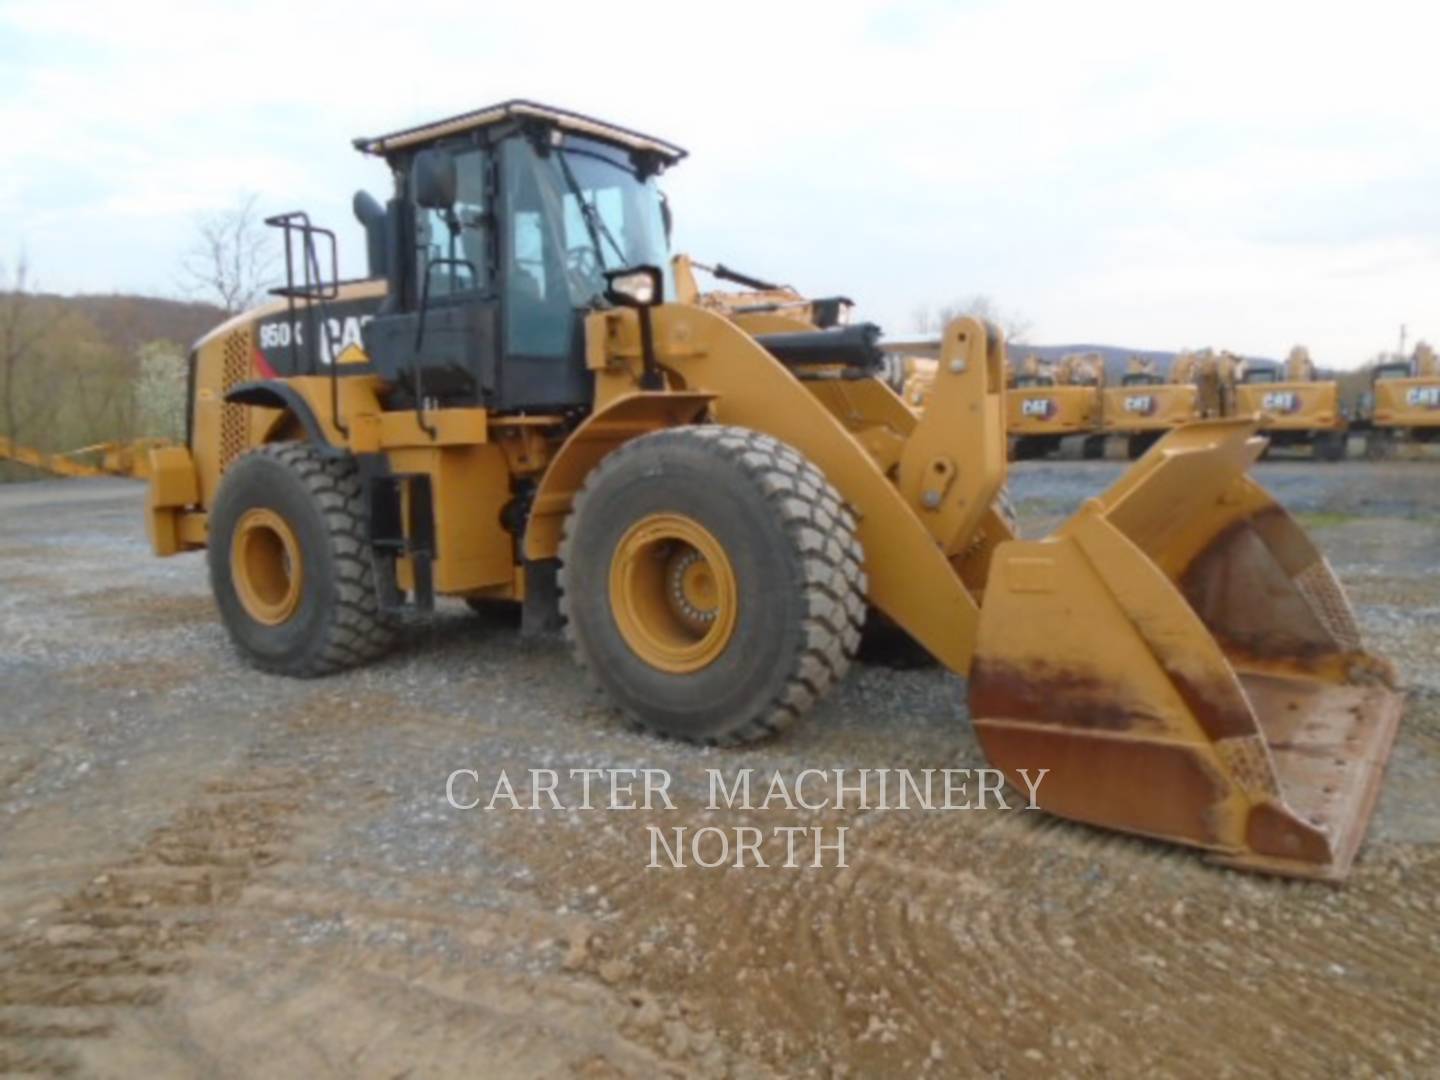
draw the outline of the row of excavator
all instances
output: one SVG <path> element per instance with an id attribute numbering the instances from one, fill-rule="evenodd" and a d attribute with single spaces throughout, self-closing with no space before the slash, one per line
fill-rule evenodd
<path id="1" fill-rule="evenodd" d="M 1054 362 L 1030 354 L 1007 373 L 1007 413 L 1012 459 L 1043 458 L 1060 451 L 1064 439 L 1079 439 L 1084 459 L 1104 457 L 1109 439 L 1121 440 L 1130 459 L 1137 459 L 1168 431 L 1197 420 L 1235 416 L 1258 415 L 1270 448 L 1301 448 L 1325 463 L 1346 459 L 1352 434 L 1362 436 L 1367 458 L 1389 458 L 1403 442 L 1425 443 L 1440 440 L 1440 377 L 1433 350 L 1422 341 L 1412 357 L 1373 367 L 1368 389 L 1350 404 L 1343 403 L 1339 381 L 1320 376 L 1306 347 L 1295 345 L 1283 365 L 1251 362 L 1228 351 L 1181 351 L 1163 372 L 1152 358 L 1131 357 L 1116 384 L 1108 381 L 1105 361 L 1099 353 L 1069 354 Z M 906 361 L 904 394 L 912 406 L 921 407 L 935 367 L 924 356 Z"/>
<path id="2" fill-rule="evenodd" d="M 1102 459 L 1112 439 L 1122 444 L 1129 459 L 1138 459 L 1167 432 L 1197 420 L 1259 415 L 1269 448 L 1308 450 L 1317 461 L 1336 462 L 1346 458 L 1352 433 L 1362 436 L 1367 458 L 1389 458 L 1403 442 L 1440 442 L 1440 370 L 1433 348 L 1420 341 L 1411 358 L 1391 360 L 1371 368 L 1369 388 L 1350 403 L 1343 403 L 1339 381 L 1319 373 L 1306 346 L 1296 344 L 1282 365 L 1248 360 L 1227 350 L 1181 350 L 1163 371 L 1153 358 L 1132 355 L 1118 379 L 1111 377 L 1104 355 L 1095 351 L 1068 353 L 1053 361 L 1033 353 L 1005 366 L 1006 426 L 1011 460 L 1041 459 L 1059 453 L 1067 440 L 1079 444 L 1081 458 Z M 808 298 L 789 285 L 777 284 L 718 265 L 707 265 L 677 255 L 677 273 L 693 301 L 760 332 L 831 328 L 843 321 L 852 302 L 847 297 Z M 935 377 L 939 343 L 926 340 L 887 342 L 886 378 L 911 408 L 922 408 Z M 693 278 L 696 268 L 737 289 L 701 290 Z"/>

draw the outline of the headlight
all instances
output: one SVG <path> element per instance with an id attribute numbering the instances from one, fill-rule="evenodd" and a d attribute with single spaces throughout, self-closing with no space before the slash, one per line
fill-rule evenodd
<path id="1" fill-rule="evenodd" d="M 823 329 L 847 325 L 851 322 L 853 303 L 848 297 L 838 296 L 812 300 L 810 303 L 812 319 L 817 326 Z"/>

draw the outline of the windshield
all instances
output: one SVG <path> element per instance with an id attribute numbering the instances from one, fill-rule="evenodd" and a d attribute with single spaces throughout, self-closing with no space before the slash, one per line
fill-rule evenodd
<path id="1" fill-rule="evenodd" d="M 627 152 L 597 141 L 567 134 L 561 146 L 541 155 L 526 139 L 510 144 L 509 188 L 514 235 L 511 256 L 514 267 L 529 276 L 528 289 L 552 303 L 563 295 L 573 309 L 591 306 L 604 296 L 604 272 L 642 265 L 658 266 L 665 275 L 666 295 L 674 296 L 660 193 L 653 176 L 641 180 Z"/>

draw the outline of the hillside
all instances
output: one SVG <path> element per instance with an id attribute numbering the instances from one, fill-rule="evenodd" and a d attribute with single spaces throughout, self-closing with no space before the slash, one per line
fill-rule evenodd
<path id="1" fill-rule="evenodd" d="M 212 304 L 130 294 L 87 294 L 68 296 L 40 293 L 35 298 L 82 316 L 96 331 L 99 339 L 123 355 L 128 355 L 141 345 L 156 340 L 171 341 L 186 349 L 197 339 L 224 319 L 223 311 Z"/>

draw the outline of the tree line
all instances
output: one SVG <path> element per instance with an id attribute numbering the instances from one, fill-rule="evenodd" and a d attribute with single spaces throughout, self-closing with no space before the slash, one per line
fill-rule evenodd
<path id="1" fill-rule="evenodd" d="M 52 453 L 155 435 L 177 440 L 185 437 L 187 343 L 160 336 L 136 341 L 134 333 L 116 334 L 114 326 L 102 327 L 77 299 L 45 294 L 37 285 L 35 269 L 23 253 L 8 264 L 0 264 L 0 433 L 13 443 Z M 244 196 L 230 209 L 197 220 L 193 245 L 181 258 L 179 291 L 206 304 L 206 321 L 217 321 L 251 307 L 261 299 L 274 267 L 274 256 L 253 196 Z M 144 327 L 147 297 L 112 298 L 112 305 L 130 303 L 130 323 Z M 0 480 L 33 477 L 29 468 L 0 459 Z"/>

